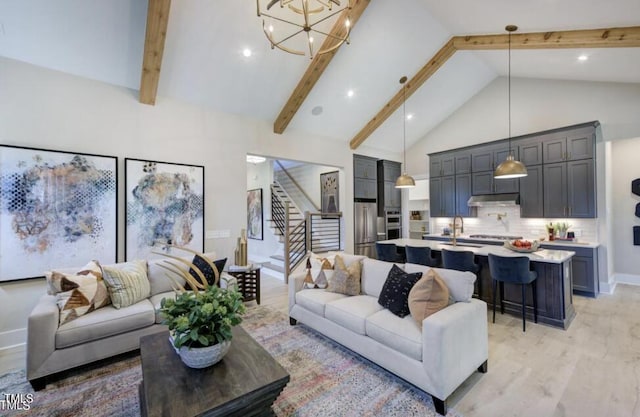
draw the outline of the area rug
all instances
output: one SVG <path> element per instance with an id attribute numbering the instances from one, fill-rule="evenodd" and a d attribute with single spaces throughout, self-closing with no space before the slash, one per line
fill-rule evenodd
<path id="1" fill-rule="evenodd" d="M 265 307 L 258 306 L 248 309 L 243 326 L 247 332 L 269 351 L 291 375 L 291 380 L 272 408 L 279 417 L 298 416 L 302 417 L 335 416 L 403 416 L 437 416 L 430 396 L 327 338 L 303 325 L 289 326 L 287 315 Z M 29 410 L 15 411 L 0 411 L 0 416 L 124 416 L 139 416 L 138 385 L 142 379 L 139 354 L 132 353 L 69 372 L 64 378 L 47 385 L 45 390 L 34 393 L 26 379 L 24 371 L 11 372 L 0 377 L 0 393 L 22 394 L 33 393 L 33 400 Z M 455 410 L 450 409 L 447 415 L 461 417 Z"/>

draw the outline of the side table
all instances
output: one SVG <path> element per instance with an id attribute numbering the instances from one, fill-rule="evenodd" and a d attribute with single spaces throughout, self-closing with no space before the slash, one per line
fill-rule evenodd
<path id="1" fill-rule="evenodd" d="M 260 304 L 260 266 L 254 266 L 246 270 L 227 270 L 228 273 L 236 278 L 238 282 L 238 288 L 245 302 L 249 301 L 256 300 L 257 304 Z"/>

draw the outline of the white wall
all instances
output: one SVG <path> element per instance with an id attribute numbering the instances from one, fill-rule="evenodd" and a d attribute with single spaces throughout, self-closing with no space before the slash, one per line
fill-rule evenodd
<path id="1" fill-rule="evenodd" d="M 620 140 L 640 137 L 640 84 L 611 83 L 526 79 L 514 78 L 512 82 L 512 136 L 597 120 L 602 124 L 602 141 L 613 141 L 616 146 Z M 436 152 L 508 137 L 507 114 L 507 79 L 501 76 L 490 84 L 408 150 L 407 161 L 409 172 L 413 174 L 427 173 L 428 153 Z M 623 257 L 611 243 L 619 237 L 612 238 L 610 225 L 620 223 L 611 207 L 617 207 L 621 204 L 616 194 L 611 195 L 612 174 L 615 180 L 620 164 L 615 156 L 611 157 L 611 146 L 597 143 L 598 221 L 589 220 L 575 221 L 571 218 L 571 223 L 579 222 L 582 228 L 593 233 L 602 245 L 599 252 L 601 289 L 608 291 L 615 286 L 611 275 L 630 268 L 619 261 Z M 511 230 L 526 231 L 529 226 L 517 218 L 510 226 Z M 477 221 L 481 227 L 502 227 L 479 217 Z M 437 221 L 432 223 L 432 230 L 437 232 L 442 225 Z M 636 147 L 634 155 L 640 154 Z M 512 220 L 518 216 L 513 213 Z M 606 165 L 609 160 L 612 167 Z"/>
<path id="2" fill-rule="evenodd" d="M 275 253 L 280 244 L 278 240 L 269 227 L 269 219 L 271 219 L 271 194 L 270 185 L 273 180 L 272 160 L 266 160 L 265 162 L 257 164 L 247 163 L 247 190 L 262 188 L 263 206 L 263 240 L 248 239 L 248 256 L 250 261 L 256 260 L 251 257 L 253 256 L 267 257 Z"/>
<path id="3" fill-rule="evenodd" d="M 155 106 L 141 105 L 137 99 L 137 92 L 7 59 L 0 57 L 0 143 L 12 145 L 119 156 L 119 260 L 123 259 L 124 216 L 123 209 L 124 157 L 205 165 L 205 230 L 230 230 L 231 236 L 227 238 L 206 240 L 205 249 L 232 258 L 237 236 L 246 225 L 246 194 L 247 166 L 245 159 L 247 153 L 333 166 L 344 167 L 344 177 L 341 181 L 345 201 L 352 201 L 353 189 L 352 174 L 352 152 L 345 141 L 311 135 L 291 130 L 282 135 L 273 134 L 271 121 L 260 121 L 218 112 L 160 97 Z M 28 313 L 45 290 L 43 279 L 12 284 L 0 283 L 0 348 L 6 345 L 9 335 L 20 335 L 15 343 L 23 342 Z M 392 159 L 397 157 L 373 149 L 359 148 L 358 152 L 377 157 Z M 352 204 L 344 204 L 346 229 L 352 232 Z M 353 233 L 346 233 L 346 250 L 353 250 Z"/>
<path id="4" fill-rule="evenodd" d="M 637 160 L 640 155 L 640 137 L 632 139 L 615 141 L 612 147 L 612 159 L 616 162 L 612 167 L 612 194 L 614 203 L 612 209 L 612 232 L 615 237 L 612 241 L 612 247 L 614 263 L 615 278 L 617 282 L 640 284 L 640 246 L 633 246 L 632 226 L 640 226 L 640 218 L 635 216 L 635 206 L 640 203 L 640 197 L 632 194 L 631 189 L 631 181 L 640 178 L 640 165 Z"/>

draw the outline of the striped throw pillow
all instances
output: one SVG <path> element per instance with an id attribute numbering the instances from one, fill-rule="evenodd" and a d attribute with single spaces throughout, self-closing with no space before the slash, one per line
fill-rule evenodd
<path id="1" fill-rule="evenodd" d="M 103 278 L 107 285 L 113 306 L 118 309 L 129 306 L 149 297 L 150 295 L 150 284 L 147 275 L 147 263 L 143 260 L 137 260 L 135 261 L 123 263 L 116 266 L 103 266 Z"/>

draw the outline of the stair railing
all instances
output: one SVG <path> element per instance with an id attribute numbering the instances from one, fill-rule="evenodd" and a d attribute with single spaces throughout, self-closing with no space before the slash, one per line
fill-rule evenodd
<path id="1" fill-rule="evenodd" d="M 307 223 L 306 219 L 301 220 L 300 222 L 293 227 L 290 227 L 289 210 L 290 204 L 286 201 L 284 205 L 285 209 L 284 246 L 284 253 L 285 283 L 288 283 L 288 278 L 291 273 L 302 261 L 307 253 Z"/>
<path id="2" fill-rule="evenodd" d="M 271 187 L 271 217 L 273 222 L 275 226 L 284 237 L 285 233 L 285 224 L 288 217 L 288 206 L 285 210 L 285 205 L 274 190 L 273 184 Z"/>
<path id="3" fill-rule="evenodd" d="M 293 185 L 298 192 L 307 200 L 301 205 L 311 210 L 320 211 L 320 209 L 314 202 L 306 192 L 287 170 L 280 161 L 276 160 L 274 161 L 280 168 L 281 172 L 283 172 Z M 288 194 L 289 198 L 291 198 L 290 193 L 289 194 L 284 186 L 276 179 L 276 182 L 278 182 L 283 190 Z M 297 208 L 302 212 L 299 202 L 292 199 L 291 200 L 300 207 Z"/>
<path id="4" fill-rule="evenodd" d="M 338 251 L 342 250 L 341 243 L 341 235 L 342 213 L 320 213 L 322 212 L 310 213 L 306 212 L 307 226 L 307 246 L 313 252 L 319 252 Z"/>

